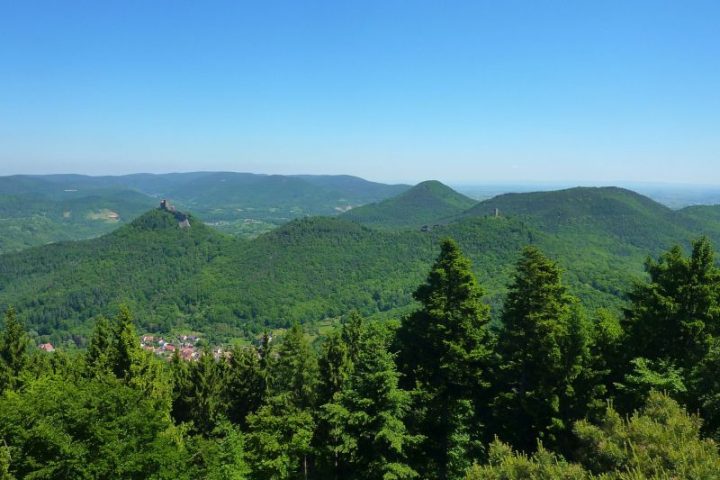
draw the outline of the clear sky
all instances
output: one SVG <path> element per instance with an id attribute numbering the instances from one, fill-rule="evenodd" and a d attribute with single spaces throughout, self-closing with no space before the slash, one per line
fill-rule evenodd
<path id="1" fill-rule="evenodd" d="M 720 1 L 663 0 L 491 1 L 302 1 L 70 0 L 64 1 L 0 0 L 0 174 L 73 172 L 95 174 L 205 170 L 227 170 L 266 173 L 347 173 L 384 181 L 412 181 L 434 178 L 449 182 L 481 183 L 502 181 L 591 182 L 649 181 L 720 184 Z"/>

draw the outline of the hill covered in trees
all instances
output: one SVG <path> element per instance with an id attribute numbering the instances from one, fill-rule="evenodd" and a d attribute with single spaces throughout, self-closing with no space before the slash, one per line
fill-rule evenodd
<path id="1" fill-rule="evenodd" d="M 49 175 L 23 175 L 0 177 L 0 248 L 0 253 L 57 241 L 91 238 L 108 232 L 132 220 L 157 203 L 160 198 L 169 198 L 182 209 L 192 211 L 214 227 L 224 232 L 252 237 L 296 218 L 311 215 L 336 215 L 352 207 L 385 199 L 405 191 L 410 186 L 381 184 L 350 176 L 296 175 L 292 176 L 223 172 L 192 172 L 169 174 L 137 174 L 121 176 Z"/>
<path id="2" fill-rule="evenodd" d="M 307 324 L 336 319 L 352 308 L 370 317 L 389 318 L 413 306 L 412 293 L 445 237 L 454 237 L 473 263 L 473 272 L 486 287 L 484 300 L 491 305 L 493 319 L 497 321 L 514 262 L 523 245 L 534 244 L 559 261 L 569 287 L 587 308 L 621 308 L 627 288 L 643 276 L 643 265 L 647 255 L 656 255 L 674 243 L 688 245 L 691 239 L 703 233 L 720 240 L 720 232 L 711 221 L 704 223 L 681 212 L 674 212 L 632 192 L 618 189 L 577 189 L 541 195 L 515 196 L 477 205 L 450 222 L 422 232 L 420 228 L 375 229 L 341 218 L 315 217 L 296 220 L 250 241 L 231 237 L 208 227 L 193 215 L 190 230 L 179 229 L 172 213 L 156 209 L 106 236 L 81 242 L 66 242 L 0 256 L 0 306 L 15 305 L 37 339 L 52 339 L 54 343 L 85 344 L 93 316 L 113 311 L 119 302 L 131 305 L 143 330 L 165 332 L 181 329 L 205 332 L 218 342 L 237 337 L 251 339 L 266 329 L 287 327 L 296 321 Z M 512 210 L 510 204 L 526 205 Z"/>
<path id="3" fill-rule="evenodd" d="M 445 480 L 518 479 L 615 479 L 619 480 L 715 478 L 720 468 L 717 367 L 720 350 L 720 274 L 711 242 L 703 236 L 694 241 L 689 255 L 676 245 L 646 263 L 647 278 L 630 287 L 623 312 L 588 312 L 566 286 L 560 266 L 535 246 L 524 247 L 512 265 L 499 325 L 493 325 L 483 286 L 472 273 L 470 262 L 453 239 L 441 241 L 439 252 L 414 290 L 415 307 L 390 322 L 374 322 L 348 311 L 337 327 L 313 344 L 297 322 L 279 338 L 265 334 L 260 342 L 214 354 L 206 350 L 195 362 L 184 362 L 177 353 L 169 363 L 140 348 L 131 310 L 120 305 L 112 317 L 96 317 L 86 350 L 47 354 L 33 347 L 14 309 L 7 308 L 0 333 L 0 474 L 4 478 L 182 478 L 277 480 L 306 479 L 408 480 L 420 477 Z M 173 229 L 177 220 L 163 212 L 145 215 L 134 229 Z"/>
<path id="4" fill-rule="evenodd" d="M 66 191 L 49 187 L 45 190 L 30 192 L 14 185 L 15 193 L 5 193 L 11 189 L 0 181 L 0 253 L 16 251 L 29 247 L 60 241 L 77 240 L 99 236 L 130 222 L 153 206 L 156 201 L 136 191 L 118 188 L 100 189 L 92 189 L 85 191 Z"/>
<path id="5" fill-rule="evenodd" d="M 351 210 L 343 215 L 344 218 L 370 226 L 382 228 L 399 228 L 412 227 L 419 228 L 424 225 L 431 226 L 437 223 L 446 222 L 448 218 L 455 216 L 474 205 L 475 201 L 455 191 L 449 187 L 437 181 L 426 181 L 415 186 L 399 195 L 377 203 L 362 206 Z"/>
<path id="6" fill-rule="evenodd" d="M 496 211 L 503 216 L 520 217 L 546 231 L 564 234 L 586 234 L 612 235 L 619 241 L 650 249 L 664 248 L 670 243 L 687 236 L 687 232 L 702 231 L 708 229 L 705 224 L 641 195 L 629 190 L 613 187 L 579 187 L 560 191 L 514 194 L 504 194 L 482 202 L 465 212 L 462 216 L 493 215 Z"/>

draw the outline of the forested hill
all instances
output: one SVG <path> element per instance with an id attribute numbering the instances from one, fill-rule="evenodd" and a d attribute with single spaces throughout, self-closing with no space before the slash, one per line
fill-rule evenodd
<path id="1" fill-rule="evenodd" d="M 352 207 L 379 201 L 398 194 L 411 187 L 404 185 L 387 185 L 345 175 L 314 176 L 310 175 L 266 175 L 230 172 L 192 172 L 169 174 L 137 174 L 121 176 L 49 175 L 0 177 L 0 254 L 56 241 L 92 238 L 109 232 L 130 221 L 156 204 L 160 198 L 170 198 L 182 208 L 197 214 L 218 230 L 251 238 L 296 218 L 311 215 L 336 215 Z"/>
<path id="2" fill-rule="evenodd" d="M 431 225 L 442 222 L 446 222 L 448 218 L 459 214 L 477 202 L 457 192 L 438 181 L 425 181 L 398 195 L 378 203 L 370 204 L 353 209 L 343 215 L 347 219 L 371 226 L 383 228 L 389 228 L 420 227 L 424 225 Z"/>
<path id="3" fill-rule="evenodd" d="M 680 211 L 675 211 L 644 196 L 630 190 L 614 187 L 578 187 L 558 191 L 500 195 L 480 203 L 465 212 L 462 216 L 494 215 L 520 217 L 545 231 L 566 234 L 583 234 L 612 235 L 620 242 L 626 242 L 636 246 L 655 250 L 664 248 L 668 243 L 688 240 L 687 234 L 713 233 L 714 228 L 708 225 L 700 218 L 693 218 Z"/>
<path id="4" fill-rule="evenodd" d="M 631 192 L 617 189 L 575 189 L 552 193 L 504 196 L 481 204 L 446 224 L 434 226 L 428 231 L 414 228 L 376 230 L 342 218 L 314 217 L 296 220 L 252 240 L 242 240 L 219 233 L 191 215 L 189 229 L 181 229 L 172 213 L 156 209 L 112 233 L 93 240 L 55 244 L 0 256 L 0 309 L 12 303 L 36 334 L 60 343 L 87 335 L 91 317 L 99 313 L 111 313 L 119 302 L 129 303 L 143 329 L 162 332 L 175 328 L 198 330 L 220 339 L 253 336 L 266 329 L 335 318 L 354 308 L 367 315 L 395 317 L 412 303 L 412 293 L 432 262 L 442 238 L 454 237 L 473 262 L 473 269 L 486 291 L 486 298 L 497 316 L 518 252 L 527 244 L 536 244 L 560 263 L 572 292 L 588 307 L 619 308 L 632 281 L 642 277 L 644 259 L 678 243 L 684 245 L 705 232 L 719 244 L 720 230 L 715 222 L 702 222 L 700 211 L 695 216 L 671 211 Z"/>
<path id="5" fill-rule="evenodd" d="M 23 181 L 14 186 L 11 182 L 0 182 L 0 253 L 20 250 L 29 247 L 57 241 L 85 239 L 105 234 L 129 222 L 156 204 L 155 200 L 134 190 L 116 188 L 83 190 L 82 192 L 50 189 L 39 192 L 27 192 L 23 187 Z"/>
<path id="6" fill-rule="evenodd" d="M 705 228 L 712 228 L 720 231 L 720 205 L 696 205 L 694 206 L 686 207 L 680 210 L 679 213 L 694 220 L 703 225 L 708 225 L 710 226 Z"/>
<path id="7" fill-rule="evenodd" d="M 177 283 L 198 272 L 217 256 L 226 250 L 228 243 L 238 242 L 206 226 L 189 216 L 190 228 L 181 228 L 175 214 L 156 208 L 106 236 L 94 239 L 74 242 L 63 242 L 0 256 L 0 304 L 14 304 L 38 335 L 47 335 L 56 332 L 71 332 L 82 335 L 88 332 L 87 320 L 98 314 L 110 311 L 120 302 L 134 306 L 144 313 L 143 323 L 150 325 L 157 323 L 167 328 L 176 321 L 178 301 L 169 294 Z"/>

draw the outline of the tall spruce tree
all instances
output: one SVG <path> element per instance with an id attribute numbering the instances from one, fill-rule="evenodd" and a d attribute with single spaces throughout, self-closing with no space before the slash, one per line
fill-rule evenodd
<path id="1" fill-rule="evenodd" d="M 178 350 L 176 350 L 170 363 L 170 376 L 172 383 L 172 394 L 171 415 L 176 423 L 191 422 L 193 413 L 192 410 L 192 401 L 194 386 L 191 381 L 190 372 L 191 365 L 187 362 L 182 360 Z"/>
<path id="2" fill-rule="evenodd" d="M 311 463 L 312 441 L 315 424 L 313 415 L 318 375 L 316 356 L 299 325 L 295 323 L 288 331 L 276 351 L 277 357 L 269 362 L 269 382 L 268 393 L 262 406 L 254 413 L 247 417 L 249 432 L 247 436 L 247 450 L 254 477 L 260 479 L 281 479 L 308 478 L 312 467 Z"/>
<path id="3" fill-rule="evenodd" d="M 322 406 L 320 415 L 338 441 L 325 451 L 331 454 L 332 474 L 326 478 L 340 478 L 354 480 L 376 480 L 393 479 L 397 480 L 415 478 L 418 474 L 407 464 L 407 451 L 416 439 L 408 433 L 404 421 L 409 409 L 411 400 L 409 394 L 398 386 L 399 375 L 392 356 L 389 352 L 385 336 L 377 329 L 369 328 L 356 338 L 359 346 L 355 366 L 341 390 L 334 396 L 332 401 Z"/>
<path id="4" fill-rule="evenodd" d="M 416 453 L 415 461 L 423 478 L 458 478 L 457 458 L 472 458 L 481 439 L 478 405 L 487 405 L 488 376 L 487 371 L 492 351 L 492 338 L 488 329 L 489 307 L 482 302 L 483 292 L 472 273 L 470 261 L 463 256 L 458 245 L 452 240 L 448 239 L 442 242 L 440 254 L 431 269 L 425 282 L 415 291 L 414 298 L 421 303 L 421 308 L 403 320 L 397 334 L 399 368 L 404 375 L 403 385 L 413 391 L 415 417 L 411 424 L 412 433 L 424 436 L 425 440 Z M 466 436 L 468 441 L 457 442 Z"/>
<path id="5" fill-rule="evenodd" d="M 623 325 L 627 333 L 627 342 L 625 350 L 631 357 L 638 357 L 669 362 L 688 370 L 702 359 L 708 351 L 713 337 L 720 335 L 720 271 L 715 264 L 713 248 L 709 240 L 703 237 L 694 242 L 691 257 L 685 257 L 680 247 L 676 246 L 660 256 L 658 261 L 647 259 L 646 269 L 650 277 L 650 282 L 636 285 L 630 295 L 632 304 L 626 311 Z"/>
<path id="6" fill-rule="evenodd" d="M 345 456 L 352 450 L 355 440 L 347 430 L 338 414 L 344 411 L 338 404 L 340 394 L 346 390 L 357 365 L 361 339 L 364 328 L 362 317 L 356 312 L 352 312 L 340 328 L 330 333 L 323 343 L 318 363 L 320 376 L 317 404 L 319 405 L 317 426 L 313 441 L 317 455 L 316 467 L 319 478 L 346 478 L 348 474 Z"/>
<path id="7" fill-rule="evenodd" d="M 408 433 L 404 423 L 410 406 L 409 393 L 399 388 L 398 381 L 399 377 L 394 360 L 388 349 L 389 333 L 381 331 L 377 325 L 367 326 L 357 313 L 352 313 L 339 331 L 333 332 L 324 343 L 320 363 L 321 378 L 327 379 L 322 383 L 321 398 L 325 399 L 319 407 L 318 426 L 314 440 L 317 454 L 317 478 L 338 479 L 352 479 L 413 478 L 416 474 L 409 466 L 406 460 L 407 452 L 416 439 Z"/>
<path id="8" fill-rule="evenodd" d="M 191 365 L 189 374 L 190 394 L 189 402 L 190 417 L 197 432 L 207 436 L 211 434 L 214 430 L 225 417 L 225 406 L 222 392 L 224 381 L 223 363 L 216 361 L 211 352 L 204 351 L 197 362 Z"/>
<path id="9" fill-rule="evenodd" d="M 528 247 L 523 250 L 514 279 L 509 289 L 502 316 L 503 325 L 498 342 L 499 364 L 499 389 L 493 405 L 497 431 L 503 439 L 519 449 L 527 451 L 534 449 L 538 438 L 551 445 L 557 444 L 557 434 L 567 431 L 571 424 L 562 412 L 572 411 L 575 383 L 582 372 L 587 343 L 587 329 L 580 325 L 583 321 L 572 308 L 574 301 L 561 282 L 561 273 L 556 263 L 548 259 L 535 247 Z"/>
<path id="10" fill-rule="evenodd" d="M 86 366 L 90 375 L 96 375 L 100 373 L 106 373 L 110 367 L 109 363 L 111 353 L 114 349 L 113 342 L 113 333 L 109 321 L 104 316 L 100 316 L 96 320 L 94 328 L 85 354 Z"/>
<path id="11" fill-rule="evenodd" d="M 227 363 L 225 379 L 225 387 L 223 393 L 227 407 L 227 415 L 231 422 L 246 427 L 246 419 L 247 415 L 257 410 L 261 405 L 266 394 L 267 386 L 267 373 L 262 367 L 259 351 L 255 347 L 235 348 Z"/>
<path id="12" fill-rule="evenodd" d="M 27 347 L 28 349 L 28 337 L 21 323 L 17 318 L 14 308 L 9 307 L 5 313 L 4 324 L 4 328 L 0 340 L 0 393 L 6 389 L 16 388 L 20 375 L 28 360 Z"/>
<path id="13" fill-rule="evenodd" d="M 127 306 L 121 305 L 112 327 L 113 341 L 113 346 L 109 358 L 113 373 L 117 378 L 129 381 L 132 379 L 133 371 L 133 365 L 140 361 L 142 354 L 138 336 L 135 329 L 131 313 Z"/>

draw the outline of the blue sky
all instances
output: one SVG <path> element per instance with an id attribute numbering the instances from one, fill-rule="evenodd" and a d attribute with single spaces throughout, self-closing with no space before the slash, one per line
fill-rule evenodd
<path id="1" fill-rule="evenodd" d="M 455 183 L 520 182 L 524 181 L 602 183 L 641 181 L 720 184 L 720 2 L 714 1 L 409 1 L 160 1 L 0 1 L 0 174 L 73 172 L 95 174 L 205 170 L 227 170 L 272 173 L 347 173 L 384 181 L 412 181 L 433 178 Z"/>

